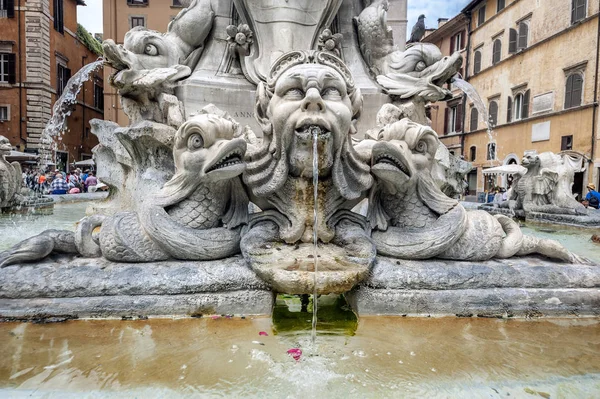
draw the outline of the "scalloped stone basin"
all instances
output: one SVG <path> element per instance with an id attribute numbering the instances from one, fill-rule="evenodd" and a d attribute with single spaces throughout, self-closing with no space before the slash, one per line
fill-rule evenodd
<path id="1" fill-rule="evenodd" d="M 314 290 L 314 249 L 312 244 L 300 244 L 295 246 L 288 245 L 278 246 L 272 254 L 261 256 L 253 256 L 252 267 L 259 277 L 271 285 L 276 292 L 292 294 L 312 294 Z M 350 261 L 342 248 L 331 244 L 320 244 L 318 252 L 317 279 L 317 290 L 318 294 L 341 293 L 348 292 L 357 284 L 366 278 L 369 272 L 369 265 Z"/>

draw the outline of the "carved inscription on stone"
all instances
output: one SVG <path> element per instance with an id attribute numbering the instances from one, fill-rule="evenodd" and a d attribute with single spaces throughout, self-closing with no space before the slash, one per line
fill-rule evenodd
<path id="1" fill-rule="evenodd" d="M 552 111 L 553 107 L 554 99 L 554 92 L 550 92 L 533 97 L 533 114 L 545 112 Z"/>

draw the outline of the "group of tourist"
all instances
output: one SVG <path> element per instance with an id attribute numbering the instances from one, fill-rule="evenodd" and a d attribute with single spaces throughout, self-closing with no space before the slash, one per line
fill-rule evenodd
<path id="1" fill-rule="evenodd" d="M 28 170 L 23 172 L 23 182 L 25 186 L 40 194 L 76 194 L 84 192 L 93 192 L 100 188 L 98 180 L 94 175 L 93 171 L 87 170 L 83 171 L 76 169 L 69 174 L 61 172 L 54 172 L 35 170 Z M 104 184 L 102 187 L 106 187 Z"/>
<path id="2" fill-rule="evenodd" d="M 586 188 L 587 188 L 588 192 L 585 198 L 582 202 L 583 205 L 589 208 L 600 209 L 600 193 L 596 190 L 596 186 L 593 184 L 588 184 Z M 506 189 L 502 187 L 495 187 L 491 191 L 487 193 L 487 203 L 500 204 L 508 199 L 508 193 Z"/>

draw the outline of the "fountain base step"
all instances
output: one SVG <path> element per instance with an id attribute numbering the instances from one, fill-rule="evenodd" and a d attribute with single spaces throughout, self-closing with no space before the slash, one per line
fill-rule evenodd
<path id="1" fill-rule="evenodd" d="M 483 317 L 571 317 L 600 315 L 600 267 L 587 265 L 566 265 L 535 257 L 527 257 L 479 262 L 434 260 L 420 261 L 398 260 L 379 256 L 368 280 L 346 295 L 349 302 L 360 315 L 406 315 L 426 317 L 454 315 L 464 317 L 476 316 Z"/>
<path id="2" fill-rule="evenodd" d="M 164 316 L 196 316 L 202 314 L 270 315 L 273 309 L 275 288 L 257 277 L 240 256 L 214 261 L 170 261 L 139 264 L 110 262 L 104 259 L 88 259 L 64 255 L 55 255 L 35 264 L 15 265 L 0 269 L 0 320 L 27 319 L 32 320 L 62 318 Z M 379 256 L 367 279 L 356 288 L 346 294 L 348 301 L 360 316 L 373 314 L 431 316 L 530 317 L 550 316 L 555 317 L 600 316 L 600 266 L 562 264 L 535 257 L 527 257 L 479 262 L 438 260 L 412 261 L 395 259 Z"/>
<path id="3" fill-rule="evenodd" d="M 202 314 L 225 314 L 270 315 L 274 301 L 274 296 L 270 287 L 259 279 L 246 265 L 242 257 L 234 257 L 222 260 L 200 262 L 182 261 L 157 262 L 140 264 L 111 262 L 101 258 L 88 259 L 62 255 L 55 255 L 39 263 L 10 266 L 0 270 L 0 319 L 29 319 L 33 320 L 58 317 L 67 318 L 98 317 L 128 317 L 173 315 L 194 316 Z"/>

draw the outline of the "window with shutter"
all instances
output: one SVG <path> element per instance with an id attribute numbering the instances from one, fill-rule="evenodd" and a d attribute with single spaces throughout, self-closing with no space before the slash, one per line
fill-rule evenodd
<path id="1" fill-rule="evenodd" d="M 507 100 L 507 123 L 510 123 L 512 120 L 512 98 L 509 96 Z"/>
<path id="2" fill-rule="evenodd" d="M 481 60 L 482 58 L 481 51 L 477 50 L 474 55 L 474 74 L 475 74 L 481 71 Z"/>
<path id="3" fill-rule="evenodd" d="M 562 136 L 561 139 L 561 151 L 572 150 L 573 136 L 574 135 L 569 135 L 567 136 Z"/>
<path id="4" fill-rule="evenodd" d="M 14 10 L 14 0 L 0 0 L 0 18 L 13 18 L 15 17 Z"/>
<path id="5" fill-rule="evenodd" d="M 476 131 L 478 127 L 478 121 L 479 117 L 477 108 L 473 107 L 471 110 L 470 123 L 470 131 Z"/>
<path id="6" fill-rule="evenodd" d="M 486 7 L 484 6 L 478 10 L 478 26 L 482 25 L 485 21 L 485 19 Z"/>
<path id="7" fill-rule="evenodd" d="M 494 64 L 494 65 L 500 61 L 501 57 L 501 49 L 502 45 L 500 39 L 496 39 L 493 44 L 493 55 L 492 64 Z"/>
<path id="8" fill-rule="evenodd" d="M 456 115 L 455 132 L 462 132 L 463 116 L 463 108 L 461 103 L 459 103 L 456 107 Z"/>
<path id="9" fill-rule="evenodd" d="M 54 0 L 53 4 L 54 6 L 54 26 L 55 30 L 61 33 L 64 33 L 64 4 L 63 0 Z"/>
<path id="10" fill-rule="evenodd" d="M 498 103 L 495 101 L 491 101 L 489 105 L 489 121 L 490 127 L 494 127 L 497 125 L 498 115 Z"/>
<path id="11" fill-rule="evenodd" d="M 571 17 L 571 24 L 575 23 L 584 19 L 586 15 L 587 4 L 587 0 L 572 0 Z"/>
<path id="12" fill-rule="evenodd" d="M 520 50 L 527 48 L 528 36 L 528 29 L 529 27 L 527 23 L 523 22 L 522 21 L 519 25 L 518 46 L 517 46 L 519 51 Z"/>
<path id="13" fill-rule="evenodd" d="M 16 67 L 15 69 L 16 63 L 16 54 L 8 53 L 0 53 L 0 82 L 9 83 L 14 84 L 16 81 L 15 77 L 16 77 L 15 73 Z"/>
<path id="14" fill-rule="evenodd" d="M 505 0 L 497 0 L 497 12 L 499 12 L 503 9 L 505 8 Z"/>
<path id="15" fill-rule="evenodd" d="M 67 84 L 67 83 L 71 76 L 71 70 L 60 64 L 57 67 L 57 94 L 58 96 L 62 95 L 63 92 Z"/>
<path id="16" fill-rule="evenodd" d="M 516 53 L 517 49 L 518 34 L 516 30 L 511 28 L 509 31 L 509 53 L 512 54 Z"/>
<path id="17" fill-rule="evenodd" d="M 17 83 L 16 82 L 16 54 L 8 54 L 8 83 L 13 84 Z"/>
<path id="18" fill-rule="evenodd" d="M 488 151 L 487 152 L 487 160 L 495 160 L 496 158 L 496 144 L 494 143 L 489 143 L 487 146 Z"/>
<path id="19" fill-rule="evenodd" d="M 521 111 L 522 118 L 528 118 L 529 114 L 530 93 L 530 90 L 528 90 L 524 93 L 523 97 L 522 108 L 522 113 Z"/>
<path id="20" fill-rule="evenodd" d="M 473 162 L 476 160 L 476 146 L 471 146 L 470 149 L 470 161 Z"/>
<path id="21" fill-rule="evenodd" d="M 582 101 L 583 79 L 581 74 L 575 73 L 568 76 L 566 83 L 565 94 L 565 98 L 564 109 L 580 106 Z"/>
<path id="22" fill-rule="evenodd" d="M 450 108 L 446 108 L 445 110 L 444 117 L 444 133 L 446 136 L 449 132 L 449 126 L 450 128 L 449 122 Z"/>

